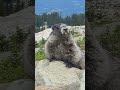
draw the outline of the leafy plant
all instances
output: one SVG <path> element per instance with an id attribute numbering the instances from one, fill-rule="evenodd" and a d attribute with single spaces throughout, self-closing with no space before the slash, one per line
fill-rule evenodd
<path id="1" fill-rule="evenodd" d="M 45 59 L 45 55 L 44 51 L 41 50 L 41 51 L 36 52 L 35 55 L 35 60 L 41 60 Z"/>
<path id="2" fill-rule="evenodd" d="M 43 48 L 46 41 L 43 37 L 42 40 L 38 41 L 40 42 L 35 41 L 35 48 Z"/>
<path id="3" fill-rule="evenodd" d="M 9 41 L 8 45 L 9 45 L 10 56 L 8 57 L 4 60 L 0 62 L 0 83 L 4 83 L 11 82 L 11 81 L 19 79 L 24 78 L 24 69 L 22 64 L 21 63 L 21 59 L 20 52 L 22 48 L 22 44 L 24 41 L 27 35 L 27 33 L 24 33 L 23 30 L 18 27 L 16 27 L 17 31 L 9 36 L 8 41 Z M 3 38 L 2 40 L 4 40 Z"/>
<path id="4" fill-rule="evenodd" d="M 20 79 L 24 77 L 24 73 L 23 66 L 20 65 L 20 62 L 19 64 L 14 62 L 14 60 L 11 60 L 10 56 L 8 59 L 7 57 L 7 59 L 2 61 L 0 64 L 0 83 L 6 83 L 10 82 L 14 80 Z"/>
<path id="5" fill-rule="evenodd" d="M 85 36 L 81 41 L 81 38 L 79 38 L 78 42 L 77 40 L 77 45 L 82 49 L 84 50 L 85 48 Z"/>
<path id="6" fill-rule="evenodd" d="M 119 25 L 115 28 L 116 29 L 111 32 L 108 32 L 108 31 L 101 36 L 101 40 L 100 40 L 103 47 L 109 51 L 110 53 L 111 51 L 111 55 L 112 54 L 115 56 L 120 57 L 120 47 L 119 49 L 120 44 L 119 39 L 120 41 L 120 25 Z"/>

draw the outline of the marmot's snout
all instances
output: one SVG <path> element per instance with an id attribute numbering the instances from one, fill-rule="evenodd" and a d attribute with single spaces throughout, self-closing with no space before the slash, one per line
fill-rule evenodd
<path id="1" fill-rule="evenodd" d="M 67 25 L 66 24 L 62 24 L 61 27 L 61 33 L 65 36 L 69 36 L 70 31 L 69 30 Z"/>
<path id="2" fill-rule="evenodd" d="M 70 35 L 69 34 L 69 32 L 68 28 L 66 28 L 62 30 L 61 33 L 66 36 Z"/>
<path id="3" fill-rule="evenodd" d="M 61 34 L 66 37 L 68 37 L 70 33 L 70 32 L 67 25 L 62 23 L 58 23 L 60 24 L 56 24 L 52 26 L 52 29 L 54 34 L 58 34 L 61 35 Z"/>

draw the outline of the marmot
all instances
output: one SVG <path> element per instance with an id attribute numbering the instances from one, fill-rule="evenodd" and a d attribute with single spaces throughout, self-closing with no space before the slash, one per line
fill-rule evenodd
<path id="1" fill-rule="evenodd" d="M 85 72 L 86 73 L 85 77 L 86 83 L 86 89 L 89 90 L 120 90 L 120 60 L 114 57 L 105 49 L 101 46 L 100 41 L 97 40 L 95 35 L 93 31 L 92 32 L 93 27 L 91 27 L 91 25 L 86 19 L 86 55 L 85 53 L 86 63 L 85 61 L 86 65 Z"/>
<path id="2" fill-rule="evenodd" d="M 84 69 L 85 67 L 85 58 L 83 53 L 81 49 L 79 49 L 81 48 L 77 46 L 73 39 L 72 35 L 69 30 L 66 24 L 60 23 L 58 24 L 56 24 L 52 26 L 52 31 L 48 38 L 48 39 L 45 44 L 45 54 L 47 59 L 51 61 L 54 60 L 61 60 L 65 62 L 67 62 L 75 66 L 76 67 L 81 68 L 79 69 Z"/>

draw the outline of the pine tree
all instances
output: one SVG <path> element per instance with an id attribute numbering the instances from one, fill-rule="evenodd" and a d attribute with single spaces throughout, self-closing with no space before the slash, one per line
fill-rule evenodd
<path id="1" fill-rule="evenodd" d="M 31 0 L 29 1 L 28 2 L 29 7 L 30 6 L 34 6 L 35 4 L 35 0 Z"/>
<path id="2" fill-rule="evenodd" d="M 14 13 L 13 1 L 11 1 L 10 4 L 9 11 L 10 9 L 10 14 Z"/>
<path id="3" fill-rule="evenodd" d="M 4 7 L 3 0 L 0 0 L 0 16 L 4 16 Z"/>
<path id="4" fill-rule="evenodd" d="M 20 0 L 18 0 L 16 1 L 15 12 L 17 12 L 21 9 L 20 4 Z"/>
<path id="5" fill-rule="evenodd" d="M 26 8 L 25 7 L 25 5 L 23 1 L 22 0 L 20 7 L 22 9 Z"/>

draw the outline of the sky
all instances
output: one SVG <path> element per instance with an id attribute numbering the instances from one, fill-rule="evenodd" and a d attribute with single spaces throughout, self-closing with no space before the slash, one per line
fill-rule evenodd
<path id="1" fill-rule="evenodd" d="M 35 0 L 35 14 L 39 15 L 40 14 L 45 13 L 49 13 L 55 11 L 59 12 L 62 16 L 66 16 L 71 15 L 74 13 L 85 13 L 85 0 Z"/>

